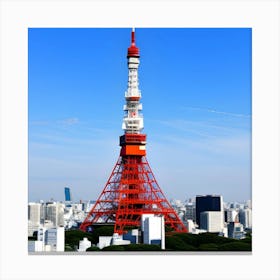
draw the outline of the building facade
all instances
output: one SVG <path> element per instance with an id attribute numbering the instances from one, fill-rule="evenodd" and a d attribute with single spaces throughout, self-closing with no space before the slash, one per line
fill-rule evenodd
<path id="1" fill-rule="evenodd" d="M 224 220 L 223 201 L 223 200 L 222 196 L 218 195 L 198 195 L 200 196 L 196 196 L 196 222 L 199 227 L 200 227 L 200 215 L 202 212 L 211 211 L 218 211 L 222 212 L 222 216 Z"/>
<path id="2" fill-rule="evenodd" d="M 217 233 L 222 232 L 222 231 L 224 227 L 223 219 L 223 215 L 222 211 L 206 211 L 200 213 L 200 229 L 203 229 L 207 231 L 208 232 Z"/>
<path id="3" fill-rule="evenodd" d="M 251 229 L 252 227 L 252 210 L 249 208 L 244 208 L 246 209 L 241 209 L 239 212 L 239 222 L 243 225 L 245 229 Z"/>
<path id="4" fill-rule="evenodd" d="M 64 231 L 64 227 L 55 227 L 57 228 L 53 228 L 46 230 L 45 235 L 45 245 L 49 245 L 51 247 L 51 251 L 62 252 L 64 251 L 65 240 Z"/>
<path id="5" fill-rule="evenodd" d="M 47 203 L 46 208 L 46 220 L 48 220 L 52 222 L 55 227 L 58 226 L 64 226 L 64 211 L 65 205 L 61 203 L 51 202 L 53 203 Z"/>

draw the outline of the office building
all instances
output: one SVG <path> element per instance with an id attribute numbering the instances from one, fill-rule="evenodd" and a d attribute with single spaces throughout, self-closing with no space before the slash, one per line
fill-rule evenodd
<path id="1" fill-rule="evenodd" d="M 72 200 L 72 198 L 71 191 L 69 187 L 65 187 L 64 189 L 65 195 L 65 201 L 67 202 L 71 202 Z"/>
<path id="2" fill-rule="evenodd" d="M 55 227 L 60 226 L 64 226 L 64 209 L 65 205 L 61 203 L 51 202 L 52 203 L 47 203 L 46 210 L 46 219 L 51 221 Z"/>
<path id="3" fill-rule="evenodd" d="M 51 249 L 51 251 L 64 251 L 65 240 L 64 231 L 64 227 L 55 227 L 57 228 L 52 228 L 45 231 L 45 245 L 50 245 Z"/>
<path id="4" fill-rule="evenodd" d="M 159 216 L 146 214 L 142 214 L 142 222 L 143 228 L 142 226 L 143 236 L 143 243 L 146 244 L 156 244 L 161 245 L 161 249 L 165 249 L 165 228 L 164 217 L 163 215 Z"/>
<path id="5" fill-rule="evenodd" d="M 185 209 L 185 218 L 183 219 L 187 220 L 190 220 L 195 221 L 196 219 L 196 210 L 195 203 L 189 202 L 187 204 L 186 202 Z"/>
<path id="6" fill-rule="evenodd" d="M 39 203 L 30 202 L 29 204 L 28 202 L 28 220 L 32 222 L 35 225 L 39 225 L 40 223 L 40 218 L 41 204 Z"/>
<path id="7" fill-rule="evenodd" d="M 59 252 L 57 251 L 63 252 L 65 243 L 64 227 L 58 227 L 48 228 L 41 226 L 40 226 L 37 233 L 37 240 L 35 241 L 29 241 L 28 244 L 28 251 L 31 252 L 36 252 L 43 251 L 47 252 L 49 251 L 53 252 L 54 251 Z"/>
<path id="8" fill-rule="evenodd" d="M 32 236 L 38 229 L 40 225 L 40 218 L 41 204 L 39 203 L 30 202 L 29 204 L 28 202 L 28 236 Z"/>
<path id="9" fill-rule="evenodd" d="M 223 212 L 221 211 L 206 211 L 200 213 L 200 229 L 203 229 L 207 231 L 208 232 L 217 233 L 221 232 L 224 226 L 223 219 Z"/>
<path id="10" fill-rule="evenodd" d="M 228 229 L 228 236 L 229 238 L 238 239 L 243 239 L 245 238 L 245 234 L 243 225 L 241 223 L 237 222 L 230 222 L 227 227 Z"/>
<path id="11" fill-rule="evenodd" d="M 211 211 L 221 211 L 222 213 L 222 217 L 224 217 L 223 204 L 223 200 L 222 196 L 218 195 L 198 195 L 200 196 L 196 196 L 196 222 L 200 228 L 200 215 L 202 212 Z"/>
<path id="12" fill-rule="evenodd" d="M 252 228 L 252 210 L 249 208 L 244 208 L 246 209 L 241 209 L 239 212 L 239 222 L 245 227 L 243 228 L 250 229 Z"/>

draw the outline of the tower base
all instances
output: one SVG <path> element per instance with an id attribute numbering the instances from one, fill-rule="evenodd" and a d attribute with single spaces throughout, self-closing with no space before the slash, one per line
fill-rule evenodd
<path id="1" fill-rule="evenodd" d="M 154 176 L 145 156 L 125 155 L 127 156 L 120 156 L 101 194 L 90 212 L 80 227 L 85 232 L 90 225 L 97 223 L 114 223 L 114 232 L 121 234 L 125 233 L 129 228 L 140 228 L 141 224 L 141 216 L 144 214 L 164 215 L 165 225 L 175 232 L 187 232 L 186 228 L 163 194 Z"/>

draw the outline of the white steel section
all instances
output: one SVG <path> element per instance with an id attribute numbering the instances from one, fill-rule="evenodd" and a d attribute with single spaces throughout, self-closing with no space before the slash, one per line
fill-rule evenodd
<path id="1" fill-rule="evenodd" d="M 143 120 L 142 118 L 136 118 L 124 117 L 123 122 L 122 129 L 123 129 L 127 132 L 132 133 L 136 133 L 140 132 L 143 128 L 144 127 Z"/>
<path id="2" fill-rule="evenodd" d="M 128 57 L 128 85 L 127 90 L 125 93 L 126 103 L 123 107 L 125 114 L 123 118 L 122 129 L 129 133 L 140 133 L 144 126 L 144 122 L 142 114 L 140 112 L 142 109 L 142 104 L 140 103 L 141 93 L 138 87 L 139 86 L 138 75 L 138 69 L 140 62 L 139 58 L 135 57 Z"/>
<path id="3" fill-rule="evenodd" d="M 135 97 L 141 97 L 141 92 L 138 88 L 139 84 L 138 79 L 138 70 L 133 68 L 134 69 L 130 68 L 132 69 L 129 69 L 128 82 L 128 88 L 126 92 L 125 97 L 130 97 L 134 96 Z"/>

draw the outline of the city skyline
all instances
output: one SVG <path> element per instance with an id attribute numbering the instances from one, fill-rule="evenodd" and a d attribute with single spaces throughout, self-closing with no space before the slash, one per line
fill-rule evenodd
<path id="1" fill-rule="evenodd" d="M 136 42 L 140 50 L 139 87 L 142 92 L 144 123 L 144 133 L 147 133 L 147 156 L 159 184 L 168 199 L 182 199 L 201 194 L 221 194 L 226 201 L 243 201 L 251 198 L 251 28 L 136 28 Z M 121 125 L 123 114 L 122 109 L 127 82 L 126 52 L 130 41 L 130 29 L 126 28 L 64 29 L 30 28 L 29 36 L 29 200 L 49 199 L 62 200 L 64 187 L 70 186 L 74 199 L 92 200 L 97 199 L 111 172 L 119 154 L 118 138 L 122 133 Z"/>

